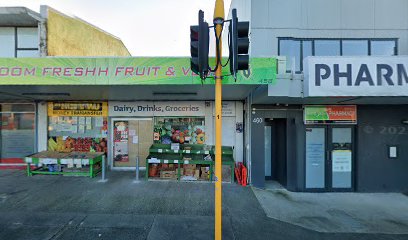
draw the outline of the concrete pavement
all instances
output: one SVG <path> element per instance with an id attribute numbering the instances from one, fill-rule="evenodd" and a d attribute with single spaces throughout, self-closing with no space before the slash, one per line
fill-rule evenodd
<path id="1" fill-rule="evenodd" d="M 0 170 L 0 239 L 156 239 L 213 239 L 214 225 L 213 208 L 214 185 L 209 183 L 148 182 L 132 183 L 135 175 L 129 172 L 108 172 L 109 181 L 105 183 L 99 183 L 97 178 L 93 179 L 81 177 L 45 176 L 26 177 L 23 171 Z M 233 184 L 223 184 L 223 239 L 371 239 L 408 239 L 408 235 L 388 234 L 331 233 L 322 233 L 267 217 L 250 187 L 243 187 Z"/>
<path id="2" fill-rule="evenodd" d="M 262 207 L 265 211 L 268 217 L 300 226 L 316 231 L 323 232 L 352 233 L 376 233 L 399 234 L 408 234 L 408 197 L 400 193 L 308 193 L 290 192 L 285 189 L 269 189 L 265 190 L 253 188 L 254 192 Z"/>

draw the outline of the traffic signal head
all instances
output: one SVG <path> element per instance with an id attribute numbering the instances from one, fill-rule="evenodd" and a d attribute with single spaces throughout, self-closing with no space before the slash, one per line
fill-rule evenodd
<path id="1" fill-rule="evenodd" d="M 204 21 L 204 12 L 200 10 L 199 13 L 199 25 L 190 26 L 190 36 L 191 42 L 190 46 L 191 58 L 190 63 L 191 61 L 191 70 L 195 73 L 199 75 L 201 79 L 205 79 L 208 73 L 209 69 L 208 61 L 209 45 L 209 32 L 208 23 Z"/>
<path id="2" fill-rule="evenodd" d="M 232 18 L 229 27 L 229 42 L 230 40 L 229 47 L 230 67 L 230 71 L 235 77 L 238 70 L 248 70 L 249 66 L 249 57 L 248 53 L 249 49 L 249 36 L 248 38 L 249 30 L 249 22 L 239 22 L 237 16 L 236 9 L 232 9 Z"/>

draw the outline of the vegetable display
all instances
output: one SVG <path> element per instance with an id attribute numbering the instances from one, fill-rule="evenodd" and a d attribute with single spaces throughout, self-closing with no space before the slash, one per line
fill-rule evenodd
<path id="1" fill-rule="evenodd" d="M 167 144 L 176 143 L 185 144 L 183 143 L 194 144 L 204 144 L 206 139 L 205 140 L 204 119 L 202 118 L 163 118 L 157 120 L 154 129 L 154 142 L 157 143 Z"/>

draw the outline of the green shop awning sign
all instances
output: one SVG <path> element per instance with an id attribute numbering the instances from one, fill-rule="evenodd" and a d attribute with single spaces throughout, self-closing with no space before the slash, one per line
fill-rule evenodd
<path id="1" fill-rule="evenodd" d="M 202 83 L 201 79 L 190 70 L 190 58 L 165 57 L 161 58 L 156 57 L 154 58 L 116 58 L 112 57 L 102 58 L 62 58 L 48 57 L 46 58 L 0 58 L 0 85 L 171 85 L 202 84 Z M 250 61 L 250 71 L 240 71 L 236 80 L 231 76 L 225 76 L 223 79 L 223 84 L 271 84 L 275 83 L 276 77 L 276 66 L 277 62 L 275 58 L 252 58 Z M 213 78 L 207 78 L 203 84 L 212 84 L 215 82 Z M 229 75 L 229 66 L 223 69 L 223 75 Z"/>

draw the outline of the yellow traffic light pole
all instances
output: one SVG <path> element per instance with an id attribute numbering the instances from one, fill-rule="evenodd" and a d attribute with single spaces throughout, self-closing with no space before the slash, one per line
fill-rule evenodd
<path id="1" fill-rule="evenodd" d="M 216 44 L 219 44 L 216 47 L 218 54 L 216 54 L 216 61 L 217 65 L 215 75 L 215 113 L 216 117 L 215 122 L 215 186 L 215 240 L 221 240 L 222 236 L 222 162 L 221 155 L 222 135 L 221 137 L 222 129 L 222 66 L 221 62 L 222 54 L 222 48 L 221 35 L 223 26 L 224 16 L 224 4 L 223 0 L 216 0 L 213 19 L 215 27 L 216 35 L 218 42 L 216 39 Z"/>

